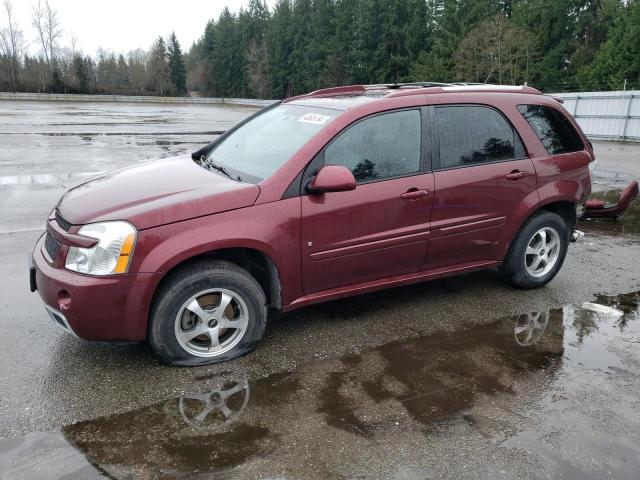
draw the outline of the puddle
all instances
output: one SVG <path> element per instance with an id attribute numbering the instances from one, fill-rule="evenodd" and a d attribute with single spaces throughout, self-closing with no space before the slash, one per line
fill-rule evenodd
<path id="1" fill-rule="evenodd" d="M 611 233 L 632 234 L 640 234 L 640 199 L 636 199 L 632 203 L 630 207 L 622 218 L 617 220 L 609 219 L 596 219 L 580 220 L 578 229 L 579 228 L 589 231 L 599 231 Z M 619 198 L 621 190 L 610 190 L 604 193 L 596 193 L 590 197 L 601 199 L 607 202 L 616 203 Z"/>
<path id="2" fill-rule="evenodd" d="M 105 172 L 98 171 L 94 172 L 70 173 L 60 173 L 32 174 L 8 176 L 0 176 L 0 185 L 42 185 L 59 184 L 73 181 L 77 181 L 91 178 L 99 175 Z"/>
<path id="3" fill-rule="evenodd" d="M 418 442 L 456 422 L 465 421 L 470 428 L 487 429 L 468 411 L 487 405 L 500 405 L 512 398 L 523 397 L 530 401 L 553 395 L 553 383 L 568 378 L 579 381 L 586 370 L 611 374 L 626 369 L 619 342 L 637 342 L 640 335 L 640 292 L 612 297 L 601 295 L 584 307 L 573 306 L 510 317 L 460 332 L 438 334 L 389 343 L 362 353 L 308 363 L 298 369 L 254 379 L 241 374 L 200 375 L 182 396 L 132 411 L 69 425 L 59 432 L 30 434 L 22 439 L 0 440 L 0 471 L 8 471 L 12 478 L 29 477 L 29 472 L 70 449 L 73 460 L 59 476 L 77 477 L 89 471 L 115 478 L 172 478 L 192 475 L 205 477 L 232 472 L 235 467 L 252 465 L 250 479 L 280 472 L 282 458 L 301 468 L 306 464 L 296 456 L 304 456 L 317 476 L 330 476 L 322 446 L 329 443 L 362 442 L 371 450 L 387 443 L 392 432 L 418 432 Z M 557 421 L 561 428 L 570 427 L 561 416 Z M 34 445 L 39 445 L 38 461 L 33 460 Z M 87 460 L 78 464 L 78 452 Z"/>

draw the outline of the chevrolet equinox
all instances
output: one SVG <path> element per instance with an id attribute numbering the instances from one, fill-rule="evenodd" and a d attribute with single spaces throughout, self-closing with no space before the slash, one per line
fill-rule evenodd
<path id="1" fill-rule="evenodd" d="M 82 339 L 102 341 L 147 341 L 162 360 L 173 365 L 194 365 L 225 361 L 252 351 L 264 333 L 268 308 L 287 311 L 320 302 L 496 266 L 514 286 L 526 289 L 540 287 L 552 280 L 562 266 L 570 242 L 581 236 L 575 227 L 591 188 L 590 163 L 595 158 L 590 143 L 559 101 L 529 87 L 425 83 L 334 87 L 291 98 L 263 109 L 193 154 L 164 159 L 110 172 L 69 190 L 54 208 L 32 254 L 30 271 L 31 289 L 38 291 L 53 322 Z"/>

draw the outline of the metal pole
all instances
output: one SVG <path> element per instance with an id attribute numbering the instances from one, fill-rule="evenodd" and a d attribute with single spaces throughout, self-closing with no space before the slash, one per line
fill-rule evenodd
<path id="1" fill-rule="evenodd" d="M 574 118 L 578 118 L 576 116 L 577 114 L 578 104 L 580 97 L 580 95 L 578 95 L 577 94 L 575 103 L 574 107 L 574 111 L 573 114 Z"/>
<path id="2" fill-rule="evenodd" d="M 634 96 L 631 92 L 629 96 L 629 101 L 628 101 L 626 114 L 624 122 L 623 132 L 622 137 L 622 141 L 625 141 L 626 138 L 627 128 L 630 116 L 631 108 Z"/>

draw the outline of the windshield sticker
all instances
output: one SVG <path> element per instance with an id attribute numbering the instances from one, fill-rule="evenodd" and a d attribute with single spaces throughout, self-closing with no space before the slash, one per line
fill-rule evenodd
<path id="1" fill-rule="evenodd" d="M 330 117 L 330 116 L 323 115 L 314 113 L 308 113 L 299 119 L 300 123 L 301 122 L 316 124 L 322 124 L 326 122 Z"/>

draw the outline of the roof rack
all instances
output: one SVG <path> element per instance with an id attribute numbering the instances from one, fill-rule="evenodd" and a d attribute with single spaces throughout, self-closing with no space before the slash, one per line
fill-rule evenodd
<path id="1" fill-rule="evenodd" d="M 441 93 L 457 91 L 477 91 L 500 92 L 515 92 L 535 94 L 542 94 L 539 90 L 528 86 L 500 85 L 465 82 L 448 83 L 438 82 L 413 82 L 411 83 L 392 83 L 361 85 L 352 85 L 333 87 L 316 90 L 306 94 L 288 98 L 287 101 L 301 98 L 320 97 L 331 97 L 341 95 L 363 95 L 369 93 L 386 93 L 388 98 L 428 93 Z"/>
<path id="2" fill-rule="evenodd" d="M 542 95 L 542 92 L 532 87 L 524 85 L 519 86 L 513 85 L 501 85 L 473 83 L 459 83 L 455 84 L 448 84 L 430 87 L 432 88 L 406 91 L 408 90 L 393 92 L 385 97 L 392 98 L 422 94 L 433 94 L 455 92 L 480 92 L 503 93 L 520 93 Z"/>
<path id="3" fill-rule="evenodd" d="M 369 89 L 384 88 L 392 90 L 426 88 L 439 87 L 458 86 L 479 85 L 483 85 L 479 83 L 475 83 L 459 82 L 454 83 L 434 82 L 428 81 L 426 82 L 398 83 L 384 84 L 378 84 L 366 85 L 364 89 Z"/>

